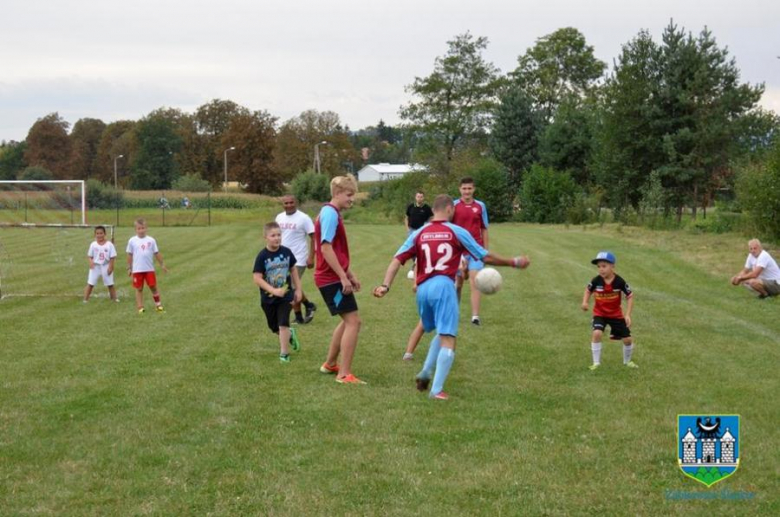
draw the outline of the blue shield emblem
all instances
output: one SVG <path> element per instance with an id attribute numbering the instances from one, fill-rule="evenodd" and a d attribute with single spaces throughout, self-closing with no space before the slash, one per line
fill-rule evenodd
<path id="1" fill-rule="evenodd" d="M 677 436 L 678 462 L 679 466 L 686 475 L 704 484 L 709 487 L 733 474 L 739 466 L 739 415 L 678 415 L 678 429 Z"/>

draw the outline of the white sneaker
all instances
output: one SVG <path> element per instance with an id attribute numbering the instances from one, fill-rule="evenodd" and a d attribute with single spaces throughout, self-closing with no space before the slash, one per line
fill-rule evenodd
<path id="1" fill-rule="evenodd" d="M 413 359 L 413 354 L 411 353 L 404 353 L 403 355 L 403 359 L 404 361 L 408 361 Z"/>

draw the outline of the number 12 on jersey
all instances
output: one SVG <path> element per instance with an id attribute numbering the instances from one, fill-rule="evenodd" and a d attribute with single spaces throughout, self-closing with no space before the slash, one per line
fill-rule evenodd
<path id="1" fill-rule="evenodd" d="M 426 275 L 431 273 L 434 271 L 443 271 L 447 270 L 449 265 L 448 262 L 453 258 L 453 247 L 448 243 L 441 243 L 436 247 L 435 256 L 432 257 L 433 253 L 429 244 L 425 243 L 420 245 L 425 257 L 425 263 L 424 272 Z M 433 266 L 434 258 L 436 262 Z"/>

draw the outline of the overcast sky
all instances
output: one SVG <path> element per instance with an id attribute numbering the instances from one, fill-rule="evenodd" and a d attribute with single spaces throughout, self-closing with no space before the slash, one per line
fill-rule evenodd
<path id="1" fill-rule="evenodd" d="M 380 119 L 396 124 L 398 107 L 409 100 L 403 86 L 431 72 L 434 59 L 446 51 L 446 41 L 467 30 L 490 39 L 485 57 L 505 72 L 514 69 L 517 58 L 538 38 L 566 25 L 578 28 L 594 48 L 597 56 L 611 65 L 623 45 L 645 27 L 657 38 L 671 19 L 693 33 L 709 26 L 721 46 L 727 46 L 741 68 L 743 81 L 767 84 L 763 105 L 780 112 L 780 2 L 748 0 L 673 1 L 597 0 L 547 0 L 531 3 L 518 0 L 382 1 L 319 0 L 271 1 L 135 0 L 131 2 L 81 0 L 3 0 L 0 6 L 3 20 L 0 32 L 0 140 L 22 140 L 36 119 L 56 110 L 71 124 L 85 116 L 104 120 L 137 119 L 162 105 L 190 111 L 213 98 L 229 99 L 253 109 L 265 109 L 283 121 L 307 109 L 336 111 L 353 130 L 374 124 Z"/>

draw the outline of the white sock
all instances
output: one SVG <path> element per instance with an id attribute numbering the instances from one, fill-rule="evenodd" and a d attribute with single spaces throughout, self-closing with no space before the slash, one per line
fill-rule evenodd
<path id="1" fill-rule="evenodd" d="M 600 343 L 591 343 L 591 348 L 593 360 L 593 364 L 600 364 L 601 352 L 602 347 L 602 343 L 598 342 Z"/>
<path id="2" fill-rule="evenodd" d="M 624 345 L 623 350 L 623 354 L 624 364 L 626 364 L 631 361 L 632 354 L 634 346 L 632 342 L 632 344 L 627 346 Z"/>

